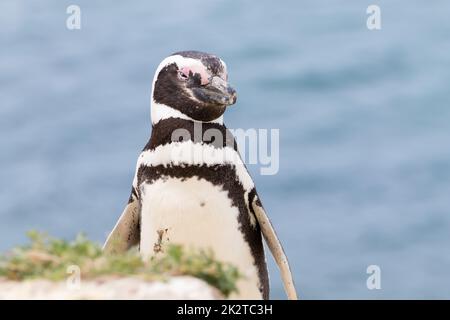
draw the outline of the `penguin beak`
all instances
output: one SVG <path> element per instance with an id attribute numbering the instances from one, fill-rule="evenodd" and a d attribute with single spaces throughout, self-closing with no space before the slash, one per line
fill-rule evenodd
<path id="1" fill-rule="evenodd" d="M 230 86 L 226 81 L 221 78 L 217 76 L 212 76 L 208 84 L 204 86 L 195 88 L 192 90 L 197 99 L 207 104 L 213 105 L 228 106 L 235 104 L 237 99 L 237 95 L 235 89 Z"/>

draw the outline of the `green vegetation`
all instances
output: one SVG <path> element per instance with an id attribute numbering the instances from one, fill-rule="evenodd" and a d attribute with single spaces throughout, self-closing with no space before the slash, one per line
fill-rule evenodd
<path id="1" fill-rule="evenodd" d="M 67 266 L 76 265 L 80 267 L 82 279 L 90 279 L 107 276 L 118 277 L 141 277 L 147 280 L 164 280 L 171 276 L 186 275 L 200 278 L 219 290 L 226 296 L 236 290 L 236 281 L 242 277 L 235 267 L 215 260 L 212 251 L 202 251 L 186 250 L 182 247 L 177 245 L 170 245 L 163 248 L 162 253 L 148 261 L 143 261 L 136 249 L 122 254 L 104 254 L 100 246 L 79 234 L 73 242 L 53 238 L 38 232 L 33 231 L 28 233 L 31 243 L 27 245 L 14 248 L 10 253 L 0 257 L 0 276 L 12 280 L 19 281 L 27 279 L 44 279 L 59 281 L 67 278 Z"/>

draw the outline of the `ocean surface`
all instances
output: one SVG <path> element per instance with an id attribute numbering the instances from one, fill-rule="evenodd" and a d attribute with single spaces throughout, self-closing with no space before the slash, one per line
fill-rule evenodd
<path id="1" fill-rule="evenodd" d="M 176 51 L 193 49 L 216 53 L 227 62 L 230 78 L 238 92 L 238 103 L 226 112 L 225 121 L 229 128 L 280 129 L 280 169 L 277 175 L 260 175 L 260 165 L 249 166 L 264 204 L 289 256 L 300 296 L 309 299 L 450 298 L 450 1 L 331 1 L 326 3 L 315 1 L 162 1 L 109 2 L 105 1 L 37 1 L 7 0 L 0 3 L 0 252 L 26 241 L 25 232 L 30 229 L 46 230 L 53 235 L 70 239 L 82 231 L 95 240 L 102 242 L 120 214 L 128 198 L 137 157 L 151 133 L 149 104 L 151 83 L 155 69 L 164 57 Z M 381 30 L 368 31 L 366 9 L 372 3 L 381 7 Z M 66 7 L 75 3 L 81 7 L 81 30 L 68 30 Z M 381 268 L 381 290 L 368 290 L 366 269 L 371 264 Z M 281 282 L 273 261 L 269 258 L 273 298 L 285 298 Z"/>

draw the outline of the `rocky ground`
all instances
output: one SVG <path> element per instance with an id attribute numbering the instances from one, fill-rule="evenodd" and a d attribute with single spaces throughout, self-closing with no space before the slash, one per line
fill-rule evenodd
<path id="1" fill-rule="evenodd" d="M 199 299 L 203 300 L 224 299 L 223 295 L 215 288 L 209 285 L 205 282 L 197 278 L 186 276 L 171 277 L 168 281 L 147 281 L 137 278 L 118 278 L 114 279 L 108 278 L 82 281 L 77 285 L 73 283 L 59 282 L 44 280 L 11 281 L 6 279 L 0 280 L 0 299 L 18 299 L 22 300 L 39 299 L 51 300 L 96 299 L 136 299 L 140 300 L 185 299 Z"/>
<path id="2" fill-rule="evenodd" d="M 144 260 L 136 249 L 118 254 L 110 254 L 103 252 L 99 244 L 92 242 L 81 235 L 71 241 L 53 238 L 39 232 L 29 232 L 30 244 L 15 247 L 0 257 L 0 299 L 220 299 L 228 297 L 231 293 L 236 291 L 236 283 L 242 276 L 234 266 L 216 260 L 212 252 L 201 250 L 190 250 L 178 245 L 169 245 L 160 248 L 157 256 Z"/>

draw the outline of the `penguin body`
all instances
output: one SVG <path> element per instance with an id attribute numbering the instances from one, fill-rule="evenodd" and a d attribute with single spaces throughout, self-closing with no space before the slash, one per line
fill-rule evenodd
<path id="1" fill-rule="evenodd" d="M 190 140 L 164 143 L 170 139 L 163 134 L 181 128 L 193 133 L 193 127 L 200 124 L 187 120 L 170 118 L 160 121 L 153 129 L 152 138 L 139 158 L 137 174 L 137 191 L 141 204 L 140 250 L 145 257 L 157 254 L 161 244 L 168 243 L 182 244 L 188 247 L 211 249 L 218 260 L 230 263 L 236 266 L 245 277 L 238 282 L 239 297 L 268 298 L 269 290 L 267 268 L 265 261 L 261 233 L 249 208 L 249 197 L 255 193 L 252 180 L 234 147 L 234 140 L 231 146 L 208 143 L 203 140 L 197 141 Z M 219 131 L 224 137 L 227 135 L 225 126 L 218 124 L 202 124 L 201 131 L 206 132 L 212 128 Z"/>
<path id="2" fill-rule="evenodd" d="M 227 83 L 228 76 L 224 62 L 214 55 L 193 51 L 176 53 L 163 60 L 156 72 L 153 84 L 152 113 L 152 132 L 150 140 L 138 158 L 136 172 L 128 205 L 105 243 L 105 250 L 121 252 L 137 244 L 143 257 L 147 258 L 159 254 L 167 243 L 180 244 L 186 247 L 211 250 L 217 260 L 233 264 L 244 277 L 237 282 L 238 293 L 230 297 L 242 299 L 269 299 L 269 280 L 262 239 L 263 234 L 282 271 L 289 298 L 296 298 L 288 263 L 280 244 L 263 209 L 252 180 L 239 154 L 234 138 L 223 123 L 222 116 L 226 107 L 235 103 L 237 94 Z"/>

